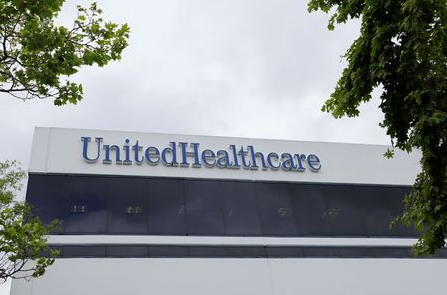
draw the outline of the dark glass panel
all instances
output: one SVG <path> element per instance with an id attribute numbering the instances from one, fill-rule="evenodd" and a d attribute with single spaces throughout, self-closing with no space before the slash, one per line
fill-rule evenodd
<path id="1" fill-rule="evenodd" d="M 327 206 L 325 211 L 323 214 L 323 218 L 329 219 L 333 231 L 333 235 L 338 236 L 366 236 L 366 229 L 360 211 L 359 204 L 361 201 L 361 191 L 358 187 L 346 185 L 324 185 L 321 189 L 326 201 Z"/>
<path id="2" fill-rule="evenodd" d="M 65 231 L 68 233 L 106 233 L 107 217 L 107 204 L 109 179 L 104 177 L 95 177 L 91 176 L 81 177 L 76 177 L 72 176 L 68 178 L 69 182 L 67 187 L 68 191 L 67 206 L 66 210 L 69 212 L 68 216 L 65 221 Z"/>
<path id="3" fill-rule="evenodd" d="M 246 182 L 222 181 L 221 184 L 221 189 L 223 201 L 224 214 L 226 234 L 229 235 L 262 235 L 261 227 L 257 203 L 253 183 Z"/>
<path id="4" fill-rule="evenodd" d="M 34 211 L 46 224 L 56 218 L 62 221 L 62 229 L 56 232 L 91 234 L 106 233 L 140 233 L 182 235 L 187 234 L 186 227 L 188 217 L 188 234 L 211 235 L 322 236 L 400 236 L 415 237 L 414 231 L 399 224 L 390 231 L 388 226 L 392 218 L 401 212 L 403 195 L 409 192 L 410 187 L 358 185 L 297 184 L 225 181 L 207 180 L 144 179 L 124 177 L 75 176 L 31 174 L 28 182 L 27 201 L 34 206 Z"/>
<path id="5" fill-rule="evenodd" d="M 321 185 L 307 184 L 290 184 L 291 197 L 292 207 L 295 214 L 294 215 L 297 225 L 298 235 L 305 236 L 330 236 L 332 233 L 330 222 L 330 218 L 328 218 L 326 208 L 327 208 Z"/>
<path id="6" fill-rule="evenodd" d="M 159 179 L 149 179 L 147 182 L 147 200 L 148 204 L 147 209 L 147 220 L 148 232 L 151 234 L 173 234 L 186 235 L 186 229 L 185 206 L 183 192 L 183 181 L 179 180 L 173 180 L 167 179 L 163 180 Z"/>
<path id="7" fill-rule="evenodd" d="M 146 218 L 147 213 L 146 200 L 146 182 L 144 179 L 120 178 L 112 178 L 109 183 L 108 206 L 108 232 L 111 233 L 121 234 L 142 233 L 146 233 L 147 229 Z"/>
<path id="8" fill-rule="evenodd" d="M 373 250 L 376 258 L 410 258 L 414 257 L 411 251 L 411 248 L 405 247 L 377 247 L 373 248 Z"/>
<path id="9" fill-rule="evenodd" d="M 252 258 L 261 257 L 266 257 L 266 252 L 265 247 L 260 246 L 256 247 L 248 246 L 235 246 L 231 247 L 227 248 L 229 258 L 230 257 L 254 257 Z"/>
<path id="10" fill-rule="evenodd" d="M 61 246 L 55 245 L 51 245 L 39 254 L 44 257 L 54 257 L 51 254 L 52 251 L 59 251 L 59 255 L 55 256 L 56 258 L 61 257 L 63 257 L 63 247 Z"/>
<path id="11" fill-rule="evenodd" d="M 290 200 L 290 195 L 288 187 L 286 184 L 274 183 L 256 183 L 255 185 L 261 218 L 262 228 L 264 235 L 271 236 L 292 236 L 297 234 L 293 211 Z"/>
<path id="12" fill-rule="evenodd" d="M 190 246 L 189 249 L 189 256 L 192 257 L 226 257 L 227 255 L 227 250 L 225 247 L 205 246 Z"/>
<path id="13" fill-rule="evenodd" d="M 293 247 L 290 246 L 286 247 L 266 247 L 267 256 L 273 258 L 284 258 L 291 257 L 289 258 L 298 257 L 303 257 L 303 252 L 302 247 Z"/>
<path id="14" fill-rule="evenodd" d="M 63 247 L 63 256 L 66 257 L 105 257 L 106 255 L 106 247 L 104 246 L 67 246 Z"/>
<path id="15" fill-rule="evenodd" d="M 66 209 L 66 186 L 67 176 L 55 175 L 47 175 L 29 174 L 27 193 L 26 199 L 32 207 L 33 213 L 41 219 L 43 223 L 47 224 L 56 219 L 60 221 L 60 226 L 52 232 L 57 233 L 61 233 L 64 229 L 64 221 L 69 213 Z"/>
<path id="16" fill-rule="evenodd" d="M 338 250 L 340 257 L 345 258 L 351 258 L 374 257 L 374 253 L 373 248 L 363 247 L 339 247 Z"/>
<path id="17" fill-rule="evenodd" d="M 144 257 L 148 256 L 148 247 L 146 246 L 108 246 L 107 249 L 107 256 L 112 257 Z"/>
<path id="18" fill-rule="evenodd" d="M 188 255 L 188 247 L 184 246 L 149 246 L 149 256 L 152 257 L 187 257 Z"/>
<path id="19" fill-rule="evenodd" d="M 358 188 L 361 198 L 360 207 L 367 230 L 367 234 L 370 236 L 397 236 L 401 235 L 397 227 L 390 230 L 389 226 L 393 218 L 400 213 L 402 198 L 393 193 L 393 189 L 389 187 L 371 186 L 364 186 Z"/>
<path id="20" fill-rule="evenodd" d="M 350 246 L 346 247 L 294 246 L 271 246 L 266 247 L 258 246 L 232 246 L 228 247 L 212 246 L 168 246 L 116 245 L 112 246 L 102 245 L 89 246 L 85 245 L 62 246 L 53 246 L 52 244 L 51 248 L 56 249 L 60 249 L 61 254 L 58 258 L 71 257 L 197 257 L 222 257 L 245 258 L 261 258 L 265 257 L 274 258 L 321 258 L 325 257 L 344 258 L 416 258 L 412 255 L 410 247 L 356 247 Z M 443 249 L 432 256 L 415 257 L 421 259 L 443 259 L 447 258 L 447 251 Z M 45 251 L 42 255 L 49 255 Z"/>
<path id="21" fill-rule="evenodd" d="M 389 192 L 390 199 L 391 198 L 396 200 L 398 211 L 396 215 L 392 216 L 394 217 L 401 214 L 403 212 L 404 206 L 403 204 L 404 196 L 410 193 L 411 191 L 411 187 L 390 187 L 388 192 Z M 400 236 L 412 237 L 416 237 L 420 236 L 416 232 L 411 226 L 409 227 L 404 226 L 402 223 L 399 222 L 395 224 L 395 226 L 396 230 L 402 235 Z"/>
<path id="22" fill-rule="evenodd" d="M 185 182 L 185 190 L 188 233 L 191 235 L 224 235 L 224 228 L 222 206 L 221 194 L 219 182 L 215 181 L 198 181 L 190 180 Z"/>
<path id="23" fill-rule="evenodd" d="M 339 256 L 339 254 L 337 248 L 333 247 L 303 247 L 303 257 L 335 257 Z"/>
<path id="24" fill-rule="evenodd" d="M 439 258 L 446 258 L 447 256 L 447 249 L 445 248 L 441 248 L 443 249 L 438 249 L 435 253 L 435 254 L 430 256 L 428 257 Z"/>

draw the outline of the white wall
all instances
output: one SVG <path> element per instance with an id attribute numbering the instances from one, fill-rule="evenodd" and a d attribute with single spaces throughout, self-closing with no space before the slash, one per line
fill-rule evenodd
<path id="1" fill-rule="evenodd" d="M 36 128 L 33 144 L 30 167 L 30 172 L 51 173 L 72 173 L 118 175 L 157 176 L 200 178 L 262 180 L 300 182 L 319 182 L 410 185 L 414 182 L 415 177 L 419 170 L 420 153 L 416 151 L 410 155 L 403 152 L 397 152 L 393 159 L 384 159 L 383 154 L 388 146 L 293 141 L 219 137 L 168 134 L 159 134 L 128 132 L 51 128 Z M 270 152 L 285 153 L 315 154 L 320 158 L 322 167 L 318 173 L 311 172 L 308 168 L 305 172 L 275 171 L 270 170 L 264 171 L 260 170 L 207 168 L 203 166 L 199 168 L 167 167 L 163 165 L 151 166 L 145 163 L 141 165 L 117 165 L 113 163 L 106 165 L 99 161 L 93 164 L 88 163 L 82 159 L 82 136 L 92 137 L 91 147 L 95 147 L 94 137 L 104 137 L 104 144 L 124 144 L 125 139 L 129 139 L 132 145 L 137 139 L 143 147 L 155 146 L 161 149 L 168 146 L 169 142 L 195 142 L 200 143 L 200 149 L 223 150 L 228 150 L 229 145 L 243 146 L 252 145 L 256 150 L 266 154 Z"/>
<path id="2" fill-rule="evenodd" d="M 182 294 L 205 295 L 245 295 L 249 294 L 264 295 L 328 294 L 333 295 L 376 295 L 399 294 L 411 295 L 432 294 L 444 294 L 447 284 L 444 277 L 447 270 L 447 260 L 421 259 L 265 259 L 261 258 L 251 259 L 206 259 L 188 258 L 182 259 L 166 258 L 124 259 L 93 259 L 59 259 L 48 271 L 43 278 L 34 279 L 29 282 L 22 280 L 13 282 L 11 295 L 90 295 L 117 295 L 130 294 L 135 295 L 150 294 L 163 295 Z"/>
<path id="3" fill-rule="evenodd" d="M 30 172 L 41 173 L 68 173 L 175 177 L 260 180 L 299 182 L 319 182 L 411 185 L 419 169 L 418 161 L 421 154 L 417 151 L 410 155 L 399 151 L 391 161 L 382 157 L 387 146 L 287 141 L 197 136 L 51 128 L 37 128 L 34 137 L 30 168 Z M 133 294 L 192 294 L 196 295 L 245 294 L 269 295 L 290 294 L 328 294 L 332 295 L 367 294 L 426 294 L 442 292 L 447 285 L 443 280 L 447 269 L 447 260 L 425 259 L 319 259 L 215 258 L 97 258 L 73 259 L 58 259 L 42 278 L 25 281 L 13 281 L 11 295 L 26 295 Z M 202 149 L 220 150 L 227 149 L 230 144 L 243 145 L 253 145 L 257 151 L 264 152 L 316 154 L 321 159 L 322 167 L 318 174 L 310 171 L 303 172 L 234 170 L 214 168 L 190 168 L 142 165 L 104 165 L 99 161 L 93 165 L 82 159 L 82 136 L 103 137 L 105 144 L 123 144 L 127 137 L 133 144 L 137 139 L 142 146 L 166 147 L 170 141 L 199 142 Z M 402 239 L 397 241 L 365 239 L 332 240 L 312 239 L 279 240 L 251 239 L 239 238 L 236 243 L 302 243 L 306 244 L 342 243 L 384 244 L 402 243 L 409 245 L 415 241 Z M 89 244 L 98 238 L 106 242 L 121 237 L 107 237 L 51 236 L 52 242 Z M 147 243 L 160 242 L 161 237 L 125 237 L 122 242 L 133 239 Z M 188 237 L 186 242 L 213 243 L 212 239 Z M 234 243 L 230 238 L 217 238 L 219 243 Z M 163 237 L 163 239 L 177 239 L 174 237 Z"/>

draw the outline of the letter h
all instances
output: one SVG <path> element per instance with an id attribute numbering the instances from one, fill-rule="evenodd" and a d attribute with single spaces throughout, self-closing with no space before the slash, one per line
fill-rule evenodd
<path id="1" fill-rule="evenodd" d="M 191 151 L 187 151 L 188 142 L 179 142 L 179 147 L 181 148 L 182 158 L 182 162 L 180 163 L 180 167 L 189 167 L 190 165 L 188 161 L 187 157 L 193 157 L 194 159 L 194 163 L 190 167 L 197 168 L 201 167 L 201 165 L 199 156 L 199 152 L 198 147 L 199 149 L 199 143 L 191 143 L 190 146 L 194 149 Z"/>

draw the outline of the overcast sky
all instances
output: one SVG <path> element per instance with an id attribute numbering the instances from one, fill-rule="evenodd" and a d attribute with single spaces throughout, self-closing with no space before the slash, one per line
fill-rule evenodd
<path id="1" fill-rule="evenodd" d="M 382 119 L 377 99 L 362 107 L 361 117 L 352 119 L 335 119 L 319 110 L 333 89 L 345 64 L 340 57 L 358 34 L 358 22 L 351 22 L 331 32 L 327 30 L 327 15 L 307 12 L 305 0 L 226 0 L 222 1 L 196 0 L 146 1 L 98 1 L 106 19 L 119 23 L 127 22 L 131 29 L 130 46 L 125 50 L 121 62 L 112 62 L 104 68 L 82 68 L 74 78 L 84 85 L 84 100 L 75 106 L 54 107 L 51 100 L 36 100 L 24 102 L 0 93 L 0 130 L 2 137 L 0 160 L 18 159 L 27 170 L 34 127 L 39 126 L 192 134 L 298 140 L 388 144 L 389 140 L 378 124 Z M 69 1 L 65 3 L 59 22 L 69 24 L 74 17 L 76 4 L 88 5 L 89 1 Z"/>
<path id="2" fill-rule="evenodd" d="M 127 22 L 131 28 L 130 46 L 124 51 L 122 60 L 101 68 L 94 67 L 84 68 L 73 78 L 84 85 L 84 100 L 75 106 L 54 107 L 52 101 L 36 100 L 24 102 L 4 95 L 0 96 L 0 128 L 3 140 L 0 159 L 19 159 L 25 169 L 28 165 L 34 126 L 42 126 L 139 131 L 300 140 L 388 144 L 389 140 L 378 124 L 383 117 L 377 108 L 377 100 L 366 105 L 360 118 L 337 120 L 319 110 L 332 90 L 345 64 L 340 57 L 358 34 L 358 23 L 347 24 L 332 32 L 327 30 L 327 15 L 320 13 L 308 14 L 305 1 L 279 0 L 210 1 L 178 0 L 146 1 L 101 1 L 105 19 L 120 23 Z M 67 1 L 60 16 L 62 23 L 69 23 L 73 19 L 77 2 Z"/>

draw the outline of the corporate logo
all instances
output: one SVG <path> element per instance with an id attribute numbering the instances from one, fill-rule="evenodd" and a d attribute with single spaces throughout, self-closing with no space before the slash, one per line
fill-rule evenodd
<path id="1" fill-rule="evenodd" d="M 164 147 L 149 146 L 147 147 L 140 145 L 138 140 L 132 143 L 129 139 L 125 139 L 124 144 L 120 145 L 114 144 L 104 144 L 104 138 L 100 137 L 95 137 L 93 142 L 91 137 L 81 137 L 83 147 L 82 152 L 83 159 L 87 162 L 93 164 L 99 161 L 107 165 L 114 163 L 120 165 L 138 165 L 147 164 L 153 166 L 161 164 L 170 167 L 185 167 L 200 168 L 203 166 L 210 168 L 216 167 L 223 169 L 276 170 L 303 172 L 307 170 L 314 172 L 320 171 L 322 165 L 318 156 L 314 154 L 290 153 L 281 153 L 273 152 L 263 153 L 255 150 L 254 146 L 250 145 L 245 146 L 237 146 L 234 144 L 230 144 L 227 149 L 223 149 L 215 151 L 210 149 L 202 149 L 200 143 L 177 142 L 171 141 Z"/>

